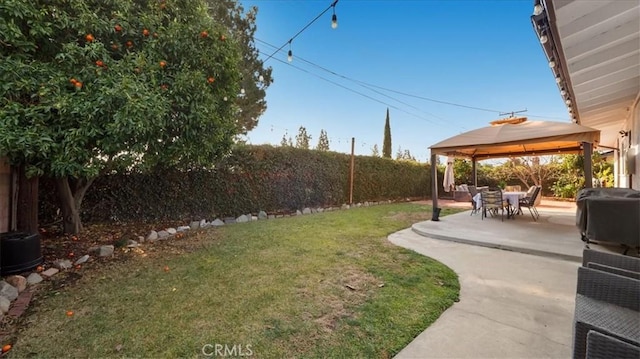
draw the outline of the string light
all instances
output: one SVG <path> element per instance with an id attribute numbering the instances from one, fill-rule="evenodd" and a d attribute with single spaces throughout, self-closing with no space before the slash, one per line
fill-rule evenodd
<path id="1" fill-rule="evenodd" d="M 333 26 L 333 21 L 335 18 L 335 27 L 337 27 L 337 17 L 335 14 L 335 7 L 339 0 L 335 0 L 324 10 L 312 20 L 308 23 L 300 30 L 286 42 L 267 57 L 263 62 L 265 62 L 272 58 L 276 54 L 281 50 L 288 44 L 289 44 L 288 58 L 287 58 L 290 63 L 293 60 L 291 48 L 291 42 L 298 36 L 303 32 L 329 10 L 332 9 L 334 10 L 334 14 L 332 18 L 332 28 Z"/>
<path id="2" fill-rule="evenodd" d="M 331 5 L 333 9 L 333 13 L 331 23 L 331 27 L 332 29 L 336 29 L 338 27 L 337 16 L 335 13 L 335 4 L 338 2 L 336 1 Z"/>

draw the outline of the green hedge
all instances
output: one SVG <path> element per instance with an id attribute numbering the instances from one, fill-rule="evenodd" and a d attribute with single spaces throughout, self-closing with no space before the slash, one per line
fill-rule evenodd
<path id="1" fill-rule="evenodd" d="M 255 213 L 260 210 L 270 212 L 290 212 L 306 207 L 340 205 L 349 201 L 349 174 L 350 156 L 340 153 L 298 149 L 289 147 L 253 146 L 238 146 L 231 154 L 212 169 L 194 169 L 187 171 L 168 169 L 157 169 L 150 173 L 116 173 L 98 178 L 86 194 L 82 208 L 82 217 L 84 222 L 177 220 L 234 216 L 244 213 Z M 355 156 L 354 202 L 422 198 L 430 196 L 429 165 L 365 156 Z M 40 211 L 41 223 L 49 223 L 55 220 L 57 207 L 55 188 L 50 181 L 42 179 L 40 194 Z"/>

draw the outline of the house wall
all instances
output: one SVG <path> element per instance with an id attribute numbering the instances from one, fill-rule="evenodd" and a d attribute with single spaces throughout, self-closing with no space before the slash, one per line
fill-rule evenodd
<path id="1" fill-rule="evenodd" d="M 640 190 L 640 95 L 636 100 L 633 107 L 632 111 L 632 115 L 630 118 L 630 123 L 628 124 L 628 128 L 631 132 L 630 139 L 630 146 L 629 151 L 631 151 L 631 155 L 635 157 L 635 169 L 632 176 L 631 181 L 631 188 L 635 189 Z"/>
<path id="2" fill-rule="evenodd" d="M 640 190 L 640 94 L 630 110 L 629 116 L 624 123 L 622 131 L 630 131 L 630 136 L 620 136 L 619 141 L 618 161 L 616 164 L 618 176 L 618 187 L 629 188 Z"/>

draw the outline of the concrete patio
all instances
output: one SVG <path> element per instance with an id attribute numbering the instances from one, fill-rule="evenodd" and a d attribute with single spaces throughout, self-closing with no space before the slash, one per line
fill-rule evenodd
<path id="1" fill-rule="evenodd" d="M 538 358 L 543 357 L 562 358 L 571 356 L 572 324 L 574 309 L 577 269 L 580 263 L 584 246 L 575 224 L 575 203 L 544 201 L 539 207 L 540 219 L 535 223 L 527 211 L 513 219 L 505 219 L 503 223 L 499 217 L 481 219 L 480 214 L 470 216 L 470 207 L 467 203 L 441 202 L 440 207 L 453 207 L 468 206 L 469 211 L 443 217 L 437 222 L 428 221 L 415 224 L 412 228 L 392 234 L 388 239 L 393 243 L 438 260 L 451 268 L 458 274 L 461 287 L 460 302 L 456 303 L 398 354 L 396 358 Z"/>

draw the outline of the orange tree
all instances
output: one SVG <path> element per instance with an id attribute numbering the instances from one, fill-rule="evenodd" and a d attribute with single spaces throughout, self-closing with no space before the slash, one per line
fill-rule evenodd
<path id="1" fill-rule="evenodd" d="M 182 168 L 206 165 L 228 152 L 235 136 L 243 131 L 235 117 L 239 110 L 236 99 L 240 91 L 242 48 L 234 35 L 209 15 L 206 0 L 3 0 L 0 4 L 0 150 L 0 156 L 8 156 L 13 163 L 23 165 L 30 176 L 46 175 L 55 178 L 60 199 L 65 231 L 73 234 L 81 231 L 80 208 L 84 194 L 95 178 L 102 173 L 135 169 L 145 170 L 160 165 Z"/>

